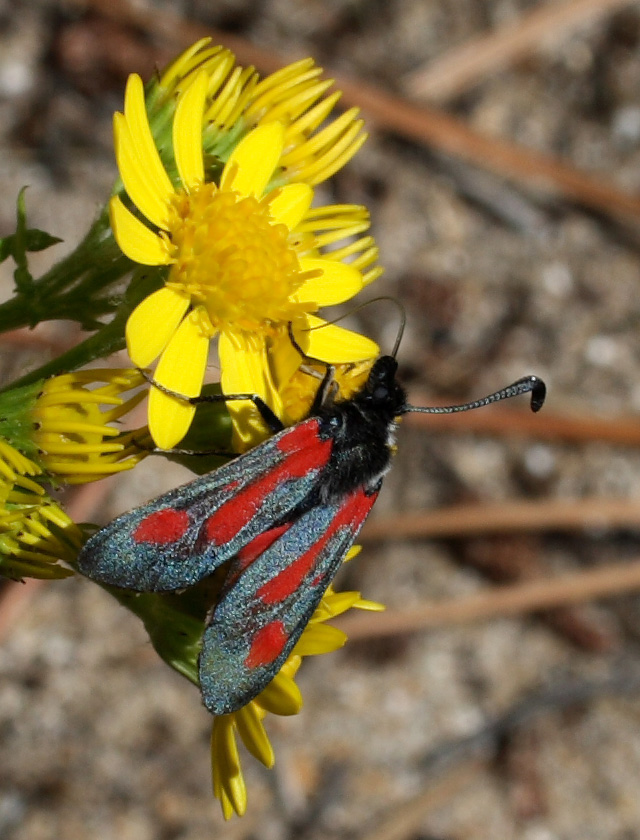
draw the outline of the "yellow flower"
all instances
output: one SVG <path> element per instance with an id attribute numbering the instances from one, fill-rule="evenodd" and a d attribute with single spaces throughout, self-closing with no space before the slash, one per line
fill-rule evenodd
<path id="1" fill-rule="evenodd" d="M 113 232 L 124 253 L 139 264 L 167 267 L 165 285 L 144 299 L 129 317 L 126 333 L 130 357 L 141 368 L 160 358 L 153 378 L 164 388 L 189 397 L 200 394 L 211 340 L 217 335 L 223 393 L 256 393 L 286 422 L 280 392 L 301 364 L 290 338 L 287 325 L 292 324 L 296 340 L 307 356 L 334 364 L 357 362 L 377 356 L 377 346 L 365 337 L 325 322 L 313 314 L 321 307 L 347 301 L 381 273 L 373 264 L 378 253 L 372 237 L 360 235 L 370 226 L 366 209 L 352 204 L 311 208 L 314 185 L 330 175 L 356 151 L 364 138 L 360 121 L 350 111 L 329 127 L 313 133 L 335 102 L 335 96 L 318 102 L 328 83 L 315 81 L 320 71 L 307 61 L 286 68 L 259 83 L 247 72 L 229 76 L 234 125 L 219 115 L 219 87 L 220 51 L 211 56 L 201 47 L 165 73 L 165 83 L 178 92 L 171 133 L 175 178 L 163 144 L 164 164 L 149 123 L 142 81 L 134 74 L 127 83 L 124 113 L 114 115 L 116 155 L 124 187 L 137 213 L 130 211 L 118 195 L 112 198 L 110 208 Z M 157 446 L 172 448 L 187 432 L 195 407 L 153 388 L 149 401 L 149 427 Z M 255 443 L 265 432 L 251 402 L 229 404 L 239 449 Z M 221 124 L 231 137 L 245 136 L 225 153 L 220 137 Z M 220 166 L 210 165 L 208 154 L 215 147 Z M 217 140 L 214 144 L 207 135 L 215 129 Z"/>
<path id="2" fill-rule="evenodd" d="M 45 381 L 30 411 L 30 418 L 35 427 L 30 437 L 38 450 L 37 459 L 48 475 L 70 484 L 84 483 L 100 479 L 115 473 L 133 468 L 150 451 L 141 446 L 149 436 L 144 432 L 122 432 L 110 424 L 118 421 L 144 399 L 147 391 L 141 390 L 126 397 L 122 396 L 146 383 L 138 370 L 124 369 L 89 369 L 54 377 Z"/>
<path id="3" fill-rule="evenodd" d="M 347 163 L 367 139 L 358 108 L 352 107 L 330 124 L 324 124 L 342 95 L 338 90 L 326 96 L 333 80 L 322 79 L 322 69 L 309 57 L 286 66 L 261 80 L 252 67 L 243 68 L 235 65 L 235 57 L 231 51 L 220 46 L 210 46 L 211 38 L 203 38 L 188 48 L 164 71 L 159 80 L 150 82 L 147 92 L 147 108 L 161 157 L 171 138 L 165 134 L 167 114 L 172 114 L 174 104 L 202 72 L 208 76 L 207 93 L 202 132 L 202 142 L 207 164 L 214 165 L 216 160 L 225 161 L 238 140 L 254 127 L 276 121 L 283 123 L 285 134 L 285 151 L 281 157 L 280 183 L 304 182 L 314 186 L 327 179 Z M 166 162 L 170 168 L 174 161 L 168 156 Z"/>
<path id="4" fill-rule="evenodd" d="M 306 371 L 297 370 L 281 390 L 281 397 L 285 416 L 293 422 L 298 422 L 308 416 L 313 404 L 315 392 L 311 390 L 309 382 L 310 376 L 308 371 L 315 371 L 318 386 L 325 371 L 316 364 L 309 364 Z M 334 380 L 337 386 L 341 399 L 349 399 L 356 393 L 362 389 L 368 377 L 373 362 L 368 360 L 353 364 L 339 364 L 334 367 Z"/>
<path id="5" fill-rule="evenodd" d="M 331 652 L 343 646 L 347 639 L 346 634 L 337 628 L 327 625 L 326 621 L 352 608 L 378 611 L 384 609 L 382 604 L 362 599 L 358 591 L 336 593 L 330 586 L 291 654 L 280 671 L 267 687 L 252 701 L 237 712 L 216 717 L 212 726 L 211 749 L 213 790 L 220 803 L 225 819 L 229 819 L 235 811 L 240 817 L 246 812 L 247 794 L 236 739 L 237 733 L 248 751 L 266 767 L 271 768 L 276 760 L 262 720 L 268 712 L 280 715 L 297 714 L 302 707 L 302 697 L 294 679 L 303 657 Z M 355 547 L 348 556 L 352 556 L 359 550 Z"/>
<path id="6" fill-rule="evenodd" d="M 48 497 L 43 488 L 32 478 L 41 474 L 41 469 L 11 446 L 7 441 L 0 439 L 0 573 L 14 579 L 29 577 L 49 579 L 67 577 L 74 572 L 58 564 L 60 560 L 72 563 L 82 542 L 81 532 L 59 506 Z"/>

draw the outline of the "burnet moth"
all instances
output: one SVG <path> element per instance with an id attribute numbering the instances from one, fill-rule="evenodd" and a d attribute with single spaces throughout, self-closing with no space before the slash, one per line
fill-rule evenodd
<path id="1" fill-rule="evenodd" d="M 88 540 L 77 559 L 80 572 L 97 582 L 139 592 L 171 592 L 193 586 L 228 562 L 223 589 L 205 627 L 199 659 L 199 675 L 204 706 L 215 715 L 237 711 L 264 689 L 283 665 L 350 549 L 374 503 L 390 464 L 397 418 L 410 412 L 440 414 L 464 411 L 530 392 L 532 411 L 541 409 L 547 388 L 535 375 L 523 378 L 504 389 L 467 404 L 439 407 L 409 406 L 405 392 L 396 381 L 398 338 L 392 355 L 382 356 L 373 364 L 364 388 L 350 399 L 334 402 L 333 369 L 327 368 L 308 418 L 287 429 L 259 398 L 247 394 L 192 398 L 192 402 L 211 400 L 252 400 L 275 435 L 233 461 L 114 520 Z"/>

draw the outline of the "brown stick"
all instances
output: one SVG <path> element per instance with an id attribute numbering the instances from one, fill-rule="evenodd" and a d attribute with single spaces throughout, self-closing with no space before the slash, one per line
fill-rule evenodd
<path id="1" fill-rule="evenodd" d="M 487 34 L 472 38 L 461 45 L 449 50 L 442 56 L 405 76 L 402 86 L 409 96 L 442 103 L 453 98 L 470 89 L 491 75 L 536 51 L 552 39 L 556 41 L 568 31 L 581 27 L 613 12 L 618 8 L 630 4 L 630 0 L 571 0 L 561 3 L 553 0 L 520 17 L 513 23 L 503 26 Z"/>
<path id="2" fill-rule="evenodd" d="M 339 621 L 339 626 L 352 638 L 366 638 L 409 633 L 428 628 L 519 615 L 545 609 L 588 601 L 640 589 L 640 561 L 629 563 L 608 565 L 547 580 L 489 589 L 473 595 L 437 603 L 425 603 L 417 607 L 373 615 L 361 614 L 352 614 Z"/>
<path id="3" fill-rule="evenodd" d="M 546 409 L 537 415 L 527 410 L 513 409 L 503 406 L 496 408 L 491 407 L 478 411 L 446 415 L 409 414 L 402 424 L 423 428 L 431 432 L 473 432 L 530 437 L 548 441 L 584 442 L 593 441 L 602 441 L 619 445 L 640 446 L 640 419 L 636 416 L 600 417 L 587 415 L 575 416 L 556 414 Z M 430 403 L 424 395 L 410 394 L 411 405 L 425 405 Z"/>
<path id="4" fill-rule="evenodd" d="M 501 139 L 490 137 L 473 130 L 460 120 L 435 109 L 418 106 L 367 85 L 341 78 L 336 80 L 339 87 L 343 90 L 345 103 L 357 103 L 379 128 L 390 130 L 429 146 L 540 190 L 618 215 L 638 217 L 640 213 L 640 198 L 619 190 L 603 179 L 582 172 L 550 156 L 541 154 Z"/>
<path id="5" fill-rule="evenodd" d="M 444 772 L 435 783 L 428 785 L 427 789 L 411 799 L 391 809 L 387 818 L 383 817 L 374 830 L 361 836 L 361 840 L 399 840 L 418 835 L 421 824 L 427 814 L 444 805 L 474 780 L 486 765 L 479 759 L 470 758 L 461 766 L 457 766 Z"/>
<path id="6" fill-rule="evenodd" d="M 463 504 L 428 512 L 397 514 L 387 517 L 378 517 L 368 522 L 359 538 L 361 542 L 378 541 L 382 539 L 421 538 L 454 538 L 496 533 L 559 531 L 581 531 L 587 529 L 640 528 L 640 501 L 592 498 L 578 501 L 550 500 L 506 502 L 483 504 Z"/>
<path id="7" fill-rule="evenodd" d="M 336 84 L 343 92 L 342 105 L 358 105 L 379 128 L 394 132 L 534 188 L 578 202 L 592 208 L 618 216 L 640 218 L 640 198 L 620 190 L 604 179 L 586 174 L 556 159 L 499 139 L 489 137 L 471 129 L 462 121 L 437 110 L 419 106 L 356 80 L 336 76 Z M 254 65 L 264 72 L 271 72 L 296 57 L 285 56 L 260 48 L 241 38 L 205 26 L 184 21 L 177 16 L 156 10 L 135 9 L 122 0 L 76 0 L 76 6 L 95 9 L 107 17 L 140 27 L 163 38 L 175 47 L 182 47 L 206 35 L 232 49 L 241 63 Z"/>

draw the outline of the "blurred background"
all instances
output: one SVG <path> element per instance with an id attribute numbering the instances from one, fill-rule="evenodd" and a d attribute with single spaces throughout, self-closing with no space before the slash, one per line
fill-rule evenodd
<path id="1" fill-rule="evenodd" d="M 78 579 L 37 586 L 8 585 L 0 594 L 0 836 L 4 840 L 109 840 L 190 840 L 219 835 L 231 838 L 365 838 L 371 840 L 635 840 L 640 837 L 640 366 L 640 3 L 599 0 L 247 0 L 0 1 L 0 236 L 14 230 L 16 193 L 25 185 L 29 223 L 66 240 L 56 249 L 32 256 L 34 273 L 79 241 L 116 178 L 110 127 L 130 71 L 148 75 L 205 33 L 263 72 L 311 54 L 345 91 L 344 105 L 361 104 L 371 137 L 352 163 L 318 190 L 320 201 L 367 204 L 386 272 L 368 295 L 394 294 L 410 313 L 399 373 L 415 404 L 468 400 L 532 372 L 546 379 L 551 395 L 539 416 L 511 403 L 455 418 L 407 418 L 400 429 L 397 458 L 362 541 L 364 549 L 337 581 L 389 606 L 389 613 L 350 623 L 353 640 L 341 652 L 306 662 L 299 678 L 306 704 L 300 716 L 267 721 L 278 762 L 270 772 L 243 756 L 249 791 L 248 814 L 225 825 L 210 791 L 209 718 L 195 689 L 159 661 L 137 620 L 94 586 Z M 79 518 L 100 522 L 189 478 L 181 468 L 150 458 L 131 475 L 85 489 L 72 500 Z M 50 324 L 0 337 L 3 383 L 78 340 L 68 324 Z M 379 303 L 349 318 L 389 353 L 397 328 L 395 308 Z M 12 265 L 1 265 L 2 298 L 12 293 Z"/>

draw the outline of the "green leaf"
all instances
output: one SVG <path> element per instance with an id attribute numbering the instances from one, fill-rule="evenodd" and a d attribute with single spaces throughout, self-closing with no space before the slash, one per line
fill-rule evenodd
<path id="1" fill-rule="evenodd" d="M 28 270 L 27 259 L 27 253 L 41 251 L 63 240 L 40 229 L 27 229 L 26 215 L 25 192 L 27 188 L 23 187 L 18 194 L 17 203 L 17 220 L 15 233 L 0 240 L 0 263 L 12 255 L 17 267 L 15 274 L 16 286 L 19 292 L 29 292 L 34 280 Z"/>
<path id="2" fill-rule="evenodd" d="M 17 267 L 14 273 L 14 277 L 16 285 L 16 289 L 19 293 L 28 294 L 31 290 L 33 286 L 33 278 L 28 269 L 26 242 L 26 209 L 24 195 L 27 187 L 23 187 L 18 195 L 17 204 L 17 223 L 13 253 L 13 257 Z"/>
<path id="3" fill-rule="evenodd" d="M 63 241 L 63 240 L 48 233 L 35 228 L 25 230 L 25 250 L 28 252 L 36 252 L 44 250 Z M 16 235 L 14 234 L 0 239 L 0 263 L 4 261 L 9 257 L 13 257 L 16 251 Z"/>
<path id="4" fill-rule="evenodd" d="M 37 252 L 45 250 L 50 247 L 63 241 L 62 239 L 39 229 L 33 228 L 26 230 L 26 250 L 29 252 Z"/>

